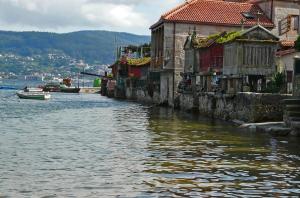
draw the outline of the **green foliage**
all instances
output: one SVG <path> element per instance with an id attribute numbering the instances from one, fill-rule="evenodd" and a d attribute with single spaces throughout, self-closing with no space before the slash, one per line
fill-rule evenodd
<path id="1" fill-rule="evenodd" d="M 281 92 L 284 87 L 285 83 L 285 75 L 282 73 L 279 72 L 275 74 L 274 75 L 271 80 L 268 84 L 266 90 L 264 90 L 264 92 L 269 93 L 277 93 Z"/>
<path id="2" fill-rule="evenodd" d="M 241 32 L 237 31 L 233 31 L 231 32 L 230 32 L 223 36 L 219 38 L 218 38 L 216 42 L 220 44 L 223 43 L 229 42 L 233 40 L 241 35 Z"/>
<path id="3" fill-rule="evenodd" d="M 142 66 L 146 64 L 149 64 L 151 60 L 151 58 L 149 57 L 145 57 L 143 58 L 132 59 L 128 58 L 127 61 L 128 65 Z"/>
<path id="4" fill-rule="evenodd" d="M 193 40 L 192 40 L 194 47 L 199 48 L 203 48 L 208 46 L 210 42 L 215 40 L 216 43 L 221 44 L 232 41 L 241 35 L 241 32 L 237 31 L 231 31 L 233 32 L 229 32 L 222 36 L 223 32 L 222 32 L 215 34 L 210 35 L 206 38 L 193 37 Z"/>

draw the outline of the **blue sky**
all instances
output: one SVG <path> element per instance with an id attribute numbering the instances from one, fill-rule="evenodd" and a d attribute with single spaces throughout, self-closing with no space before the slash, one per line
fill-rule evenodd
<path id="1" fill-rule="evenodd" d="M 161 14 L 165 12 L 184 1 L 185 0 L 0 0 L 0 30 L 27 31 L 38 31 L 61 32 L 66 32 L 82 30 L 106 30 L 126 32 L 150 35 L 149 26 L 157 21 Z"/>

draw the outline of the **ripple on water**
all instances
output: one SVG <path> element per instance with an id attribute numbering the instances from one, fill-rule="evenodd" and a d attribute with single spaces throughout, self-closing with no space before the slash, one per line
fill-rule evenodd
<path id="1" fill-rule="evenodd" d="M 235 129 L 228 124 L 209 120 L 183 113 L 178 113 L 162 108 L 150 108 L 137 104 L 112 100 L 96 95 L 79 95 L 53 94 L 53 99 L 45 102 L 37 101 L 25 101 L 19 100 L 13 95 L 10 100 L 2 99 L 12 93 L 0 92 L 0 119 L 1 123 L 0 154 L 1 159 L 0 166 L 0 197 L 42 197 L 46 198 L 57 197 L 173 197 L 230 197 L 241 196 L 265 197 L 282 196 L 299 196 L 300 176 L 298 169 L 300 163 L 299 144 L 296 140 L 284 139 L 277 141 L 263 134 L 246 134 Z"/>

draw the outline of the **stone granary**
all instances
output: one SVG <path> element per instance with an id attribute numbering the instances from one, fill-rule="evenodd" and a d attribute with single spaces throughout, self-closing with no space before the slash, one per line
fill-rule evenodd
<path id="1" fill-rule="evenodd" d="M 211 35 L 206 38 L 198 37 L 195 32 L 187 38 L 184 48 L 185 50 L 185 58 L 184 71 L 183 80 L 180 84 L 179 91 L 193 88 L 193 91 L 211 92 L 214 88 L 213 81 L 222 75 L 223 63 L 224 45 L 218 41 L 223 38 L 224 38 L 228 35 L 230 35 L 235 32 L 226 33 L 228 32 L 223 32 L 216 34 Z M 190 78 L 192 83 L 188 83 Z"/>
<path id="2" fill-rule="evenodd" d="M 226 32 L 222 32 L 218 34 L 211 35 L 206 38 L 199 37 L 194 33 L 187 38 L 185 45 L 185 69 L 183 81 L 181 83 L 179 88 L 184 91 L 186 89 L 201 92 L 205 92 L 220 91 L 230 93 L 245 91 L 259 92 L 266 86 L 266 79 L 276 73 L 275 55 L 277 48 L 279 38 L 271 33 L 270 31 L 259 25 L 244 31 Z"/>
<path id="3" fill-rule="evenodd" d="M 228 92 L 234 93 L 242 91 L 261 92 L 266 86 L 267 78 L 271 78 L 276 72 L 275 54 L 277 49 L 278 45 L 279 38 L 263 27 L 259 25 L 254 27 L 242 32 L 238 34 L 231 40 L 225 42 L 224 45 L 223 76 L 223 81 L 225 78 L 227 83 L 223 84 L 224 87 L 222 88 Z"/>

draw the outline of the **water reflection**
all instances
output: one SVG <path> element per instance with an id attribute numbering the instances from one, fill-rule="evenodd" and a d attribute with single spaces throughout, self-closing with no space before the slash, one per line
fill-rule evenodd
<path id="1" fill-rule="evenodd" d="M 289 154 L 290 152 L 297 153 L 298 146 L 291 148 L 287 148 L 287 142 L 275 139 L 263 134 L 251 134 L 235 130 L 232 126 L 224 123 L 213 123 L 206 120 L 200 120 L 195 117 L 175 113 L 171 113 L 166 110 L 162 110 L 150 119 L 149 130 L 153 133 L 148 148 L 149 156 L 145 162 L 146 172 L 153 175 L 145 183 L 148 187 L 150 194 L 180 197 L 235 196 L 274 196 L 283 195 L 288 196 L 300 194 L 299 186 L 299 159 L 294 158 L 300 154 L 293 155 L 293 160 Z"/>

